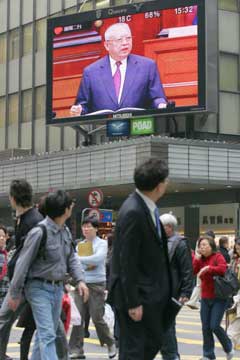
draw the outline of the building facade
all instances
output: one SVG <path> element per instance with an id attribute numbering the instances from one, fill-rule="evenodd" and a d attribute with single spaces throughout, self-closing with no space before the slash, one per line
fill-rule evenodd
<path id="1" fill-rule="evenodd" d="M 132 146 L 132 142 L 136 141 L 134 153 L 136 161 L 141 161 L 141 141 L 125 139 L 123 143 L 107 144 L 108 140 L 104 131 L 96 132 L 93 139 L 95 146 L 85 147 L 81 146 L 83 139 L 81 134 L 71 127 L 62 128 L 45 125 L 46 71 L 46 34 L 47 18 L 56 16 L 112 6 L 126 4 L 126 0 L 95 0 L 91 1 L 67 0 L 0 0 L 0 154 L 1 164 L 0 193 L 2 201 L 1 208 L 8 214 L 6 197 L 9 180 L 14 177 L 25 176 L 32 182 L 37 193 L 46 192 L 49 188 L 59 186 L 72 190 L 83 204 L 86 192 L 93 186 L 108 187 L 106 194 L 111 200 L 111 206 L 117 208 L 132 186 L 130 173 L 123 183 L 118 175 L 108 178 L 107 173 L 113 174 L 114 160 L 105 161 L 102 166 L 94 170 L 94 166 L 101 151 L 105 154 L 103 159 L 108 159 L 106 148 L 114 148 L 114 153 L 117 158 Z M 170 175 L 173 184 L 165 201 L 166 207 L 182 204 L 196 210 L 196 204 L 224 202 L 238 204 L 240 178 L 233 168 L 240 158 L 238 145 L 240 137 L 240 0 L 218 0 L 219 80 L 219 113 L 207 116 L 195 116 L 192 122 L 192 117 L 184 116 L 178 117 L 170 121 L 164 118 L 158 125 L 158 133 L 161 137 L 145 140 L 149 145 L 149 154 L 162 154 L 159 149 L 165 148 L 165 157 L 170 167 Z M 88 179 L 87 174 L 85 184 L 81 178 L 82 174 L 76 172 L 76 164 L 82 167 L 82 161 L 92 161 L 89 170 L 84 170 L 96 175 L 97 181 Z M 221 172 L 221 160 L 215 176 L 211 178 L 211 164 L 209 159 L 220 154 L 225 162 Z M 177 163 L 177 157 L 180 153 L 179 161 L 188 164 L 183 177 L 177 170 L 179 165 L 183 170 L 183 164 Z M 185 219 L 186 226 L 189 218 L 199 216 L 194 211 L 185 209 L 188 215 Z M 121 165 L 132 171 L 135 164 L 126 163 Z M 67 163 L 68 167 L 53 165 L 62 157 L 62 164 Z M 173 144 L 180 147 L 181 151 L 173 153 Z M 189 171 L 192 160 L 196 163 L 195 170 Z M 181 139 L 182 136 L 199 139 L 195 141 Z M 203 190 L 213 195 L 207 195 L 203 200 Z M 76 181 L 74 185 L 70 180 L 72 175 Z M 202 178 L 197 166 L 204 172 Z M 157 142 L 159 153 L 154 150 Z M 204 139 L 213 140 L 204 144 Z M 100 177 L 103 171 L 106 177 Z M 196 176 L 192 177 L 193 172 L 196 171 Z M 119 187 L 122 194 L 119 198 Z M 22 159 L 16 158 L 23 155 Z M 230 176 L 234 173 L 234 179 Z"/>

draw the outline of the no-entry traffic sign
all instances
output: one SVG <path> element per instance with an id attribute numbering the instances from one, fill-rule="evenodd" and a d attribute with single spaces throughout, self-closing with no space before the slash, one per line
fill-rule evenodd
<path id="1" fill-rule="evenodd" d="M 88 194 L 88 202 L 91 207 L 96 208 L 100 206 L 102 204 L 103 200 L 103 194 L 101 190 L 99 189 L 92 189 Z"/>

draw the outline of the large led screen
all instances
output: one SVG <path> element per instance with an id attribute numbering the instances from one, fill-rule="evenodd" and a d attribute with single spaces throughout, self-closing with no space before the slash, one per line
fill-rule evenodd
<path id="1" fill-rule="evenodd" d="M 201 0 L 163 1 L 150 2 L 98 10 L 55 18 L 48 20 L 47 82 L 47 124 L 61 124 L 83 123 L 92 119 L 101 120 L 122 117 L 126 118 L 147 115 L 155 116 L 176 113 L 206 111 L 206 87 L 205 20 L 205 1 Z"/>

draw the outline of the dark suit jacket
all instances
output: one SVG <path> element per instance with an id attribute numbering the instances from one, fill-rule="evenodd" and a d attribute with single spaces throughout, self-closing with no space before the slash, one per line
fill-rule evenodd
<path id="1" fill-rule="evenodd" d="M 148 208 L 142 198 L 135 192 L 129 196 L 122 206 L 119 212 L 115 232 L 115 237 L 113 243 L 113 255 L 112 259 L 109 300 L 117 308 L 125 310 L 146 304 L 162 303 L 164 307 L 169 300 L 171 284 L 166 235 L 163 226 L 161 226 L 162 234 L 162 239 L 160 239 Z"/>
<path id="2" fill-rule="evenodd" d="M 160 103 L 166 102 L 166 100 L 156 63 L 151 59 L 136 55 L 129 55 L 127 61 L 127 67 L 123 90 L 120 103 L 118 102 L 115 91 L 110 65 L 109 56 L 106 56 L 88 66 L 84 69 L 83 76 L 76 99 L 75 104 L 81 104 L 83 108 L 82 115 L 99 110 L 108 109 L 115 111 L 121 108 L 128 107 L 153 108 L 157 108 Z"/>

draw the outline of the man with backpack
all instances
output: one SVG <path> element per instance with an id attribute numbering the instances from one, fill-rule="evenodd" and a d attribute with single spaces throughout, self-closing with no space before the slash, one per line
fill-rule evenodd
<path id="1" fill-rule="evenodd" d="M 63 284 L 67 271 L 77 284 L 78 291 L 84 302 L 88 300 L 88 289 L 84 281 L 84 276 L 80 261 L 75 251 L 70 231 L 65 224 L 66 220 L 71 216 L 73 206 L 73 202 L 68 193 L 64 191 L 58 190 L 47 195 L 44 202 L 44 210 L 47 217 L 38 225 L 45 226 L 47 234 L 44 246 L 41 249 L 43 230 L 38 226 L 32 229 L 29 233 L 25 241 L 17 262 L 13 278 L 10 285 L 8 301 L 9 306 L 13 311 L 18 308 L 22 298 L 23 290 L 27 300 L 31 306 L 36 324 L 37 331 L 31 359 L 36 360 L 58 360 L 55 343 L 57 329 L 59 324 L 61 309 L 63 290 Z"/>
<path id="2" fill-rule="evenodd" d="M 10 185 L 9 198 L 11 206 L 16 212 L 16 219 L 17 217 L 15 232 L 15 240 L 16 250 L 8 265 L 8 274 L 11 281 L 12 275 L 13 277 L 14 268 L 24 243 L 25 238 L 27 234 L 36 224 L 44 218 L 33 205 L 32 202 L 33 193 L 31 185 L 24 179 L 17 179 L 12 181 Z M 7 346 L 9 339 L 11 328 L 16 319 L 23 309 L 27 302 L 23 301 L 15 312 L 10 309 L 8 303 L 9 292 L 8 291 L 0 310 L 0 360 L 9 360 L 11 359 L 6 353 Z"/>
<path id="3" fill-rule="evenodd" d="M 186 239 L 176 232 L 177 226 L 177 219 L 171 213 L 167 213 L 160 216 L 160 219 L 164 227 L 168 240 L 168 250 L 172 280 L 172 296 L 183 305 L 187 301 L 188 301 L 191 295 L 193 286 L 193 271 L 192 266 L 191 251 Z M 180 356 L 178 352 L 178 346 L 176 336 L 176 324 L 175 321 L 164 335 L 161 349 L 162 359 L 165 360 L 180 360 Z"/>

